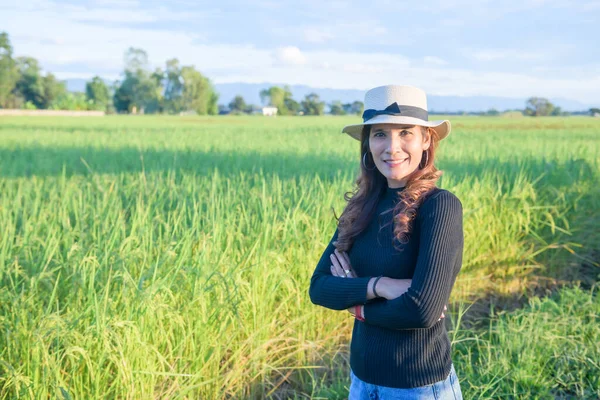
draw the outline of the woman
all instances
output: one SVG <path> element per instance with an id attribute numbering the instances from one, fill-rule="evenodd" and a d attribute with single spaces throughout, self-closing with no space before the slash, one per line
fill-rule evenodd
<path id="1" fill-rule="evenodd" d="M 450 343 L 444 321 L 444 312 L 454 283 L 462 263 L 463 238 L 461 202 L 453 193 L 434 186 L 441 174 L 434 165 L 436 147 L 451 131 L 450 121 L 428 121 L 426 95 L 422 90 L 409 86 L 387 85 L 366 92 L 363 123 L 344 127 L 343 132 L 360 141 L 361 168 L 356 191 L 345 196 L 348 203 L 338 221 L 338 226 L 311 279 L 309 293 L 312 303 L 335 310 L 348 310 L 355 318 L 350 349 L 351 382 L 349 399 L 463 399 L 451 357 Z"/>

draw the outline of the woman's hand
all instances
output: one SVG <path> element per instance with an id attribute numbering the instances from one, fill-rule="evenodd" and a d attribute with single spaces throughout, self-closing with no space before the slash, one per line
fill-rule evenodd
<path id="1" fill-rule="evenodd" d="M 412 279 L 397 279 L 386 277 L 382 277 L 377 283 L 375 289 L 378 295 L 388 300 L 392 300 L 398 297 L 407 292 L 412 283 Z"/>
<path id="2" fill-rule="evenodd" d="M 350 264 L 350 260 L 348 254 L 345 252 L 340 252 L 336 249 L 330 256 L 332 264 L 330 268 L 333 276 L 345 278 L 356 278 L 357 276 Z"/>

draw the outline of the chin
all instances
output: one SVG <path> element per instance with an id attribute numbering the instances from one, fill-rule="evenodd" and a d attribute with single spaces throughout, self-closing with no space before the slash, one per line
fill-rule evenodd
<path id="1" fill-rule="evenodd" d="M 395 175 L 391 176 L 386 177 L 391 180 L 398 181 L 400 181 L 406 178 L 406 175 Z"/>

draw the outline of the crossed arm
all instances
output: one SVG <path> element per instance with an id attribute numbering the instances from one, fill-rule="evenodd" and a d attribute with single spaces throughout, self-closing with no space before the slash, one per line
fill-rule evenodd
<path id="1" fill-rule="evenodd" d="M 340 276 L 340 270 L 351 269 L 348 261 L 345 268 L 342 260 L 349 261 L 344 254 L 336 255 L 333 243 L 337 238 L 337 230 L 319 262 L 311 280 L 309 295 L 313 303 L 336 310 L 344 310 L 356 305 L 362 305 L 363 315 L 366 323 L 393 329 L 406 329 L 429 328 L 439 321 L 447 302 L 462 261 L 463 240 L 462 221 L 462 205 L 456 196 L 445 190 L 421 206 L 420 215 L 420 249 L 414 275 L 409 285 L 401 280 L 384 277 L 379 280 L 376 291 L 385 301 L 367 302 L 370 298 L 374 298 L 372 286 L 375 277 L 356 277 L 348 278 Z M 339 261 L 336 266 L 331 255 Z"/>
<path id="2" fill-rule="evenodd" d="M 395 299 L 407 292 L 411 285 L 413 279 L 396 279 L 382 276 L 378 279 L 373 276 L 369 281 L 367 287 L 367 300 L 375 299 L 380 297 L 389 300 Z M 358 277 L 351 265 L 349 257 L 347 253 L 336 250 L 330 256 L 332 264 L 330 268 L 333 276 L 350 279 Z M 353 305 L 346 310 L 356 317 L 356 310 Z M 360 305 L 360 315 L 364 316 L 364 305 Z M 445 317 L 443 312 L 438 320 Z M 447 308 L 444 304 L 444 312 Z"/>

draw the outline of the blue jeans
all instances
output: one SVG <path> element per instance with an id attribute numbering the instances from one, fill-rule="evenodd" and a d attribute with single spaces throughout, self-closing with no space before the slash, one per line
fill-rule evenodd
<path id="1" fill-rule="evenodd" d="M 361 380 L 350 370 L 351 380 L 351 385 L 348 400 L 399 400 L 403 399 L 426 400 L 463 400 L 461 389 L 453 364 L 450 372 L 446 379 L 433 384 L 414 388 L 402 389 L 404 388 L 393 388 L 375 385 L 367 383 Z"/>

